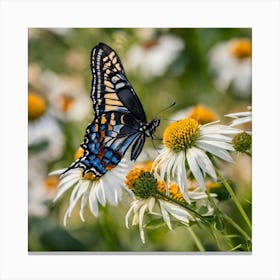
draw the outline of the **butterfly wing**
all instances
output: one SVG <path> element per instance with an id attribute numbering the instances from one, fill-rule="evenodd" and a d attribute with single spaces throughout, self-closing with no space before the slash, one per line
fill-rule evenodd
<path id="1" fill-rule="evenodd" d="M 94 122 L 88 126 L 86 132 L 82 146 L 84 153 L 73 165 L 72 168 L 80 167 L 84 170 L 84 174 L 91 172 L 97 177 L 100 177 L 108 171 L 115 167 L 120 161 L 129 147 L 138 137 L 139 133 L 137 133 L 138 125 L 137 121 L 131 122 L 132 118 L 127 114 L 124 114 L 120 112 L 104 112 L 100 118 L 95 118 Z"/>
<path id="2" fill-rule="evenodd" d="M 95 118 L 92 124 L 88 126 L 82 147 L 85 153 L 69 168 L 74 168 L 78 167 L 83 168 L 85 174 L 91 172 L 97 177 L 101 176 L 118 164 L 131 144 L 134 143 L 132 148 L 131 159 L 135 160 L 142 150 L 145 140 L 144 134 L 139 132 L 140 122 L 146 122 L 146 116 L 140 100 L 126 77 L 123 67 L 120 60 L 115 51 L 105 44 L 101 43 L 93 48 L 91 57 L 93 78 L 91 96 L 95 113 Z"/>
<path id="3" fill-rule="evenodd" d="M 130 113 L 137 119 L 141 120 L 142 122 L 146 122 L 146 116 L 142 105 L 132 86 L 126 77 L 124 69 L 120 60 L 116 52 L 104 43 L 101 43 L 92 50 L 92 56 L 91 64 L 93 77 L 92 88 L 92 92 L 91 96 L 93 101 L 95 112 L 97 116 L 103 112 L 114 111 L 118 111 L 126 113 Z"/>

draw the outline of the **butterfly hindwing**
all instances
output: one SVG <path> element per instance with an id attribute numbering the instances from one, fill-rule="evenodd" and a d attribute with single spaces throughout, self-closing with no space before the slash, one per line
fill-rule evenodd
<path id="1" fill-rule="evenodd" d="M 84 151 L 84 155 L 76 161 L 74 167 L 80 167 L 84 169 L 84 173 L 92 172 L 96 177 L 100 177 L 108 171 L 116 166 L 120 161 L 129 147 L 139 135 L 138 128 L 139 125 L 135 119 L 132 123 L 133 117 L 128 117 L 128 114 L 123 114 L 120 112 L 104 112 L 99 118 L 95 118 L 94 122 L 88 126 L 82 147 Z"/>

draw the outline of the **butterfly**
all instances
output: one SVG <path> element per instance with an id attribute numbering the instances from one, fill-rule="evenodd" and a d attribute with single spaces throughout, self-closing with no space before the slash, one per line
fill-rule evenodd
<path id="1" fill-rule="evenodd" d="M 66 171 L 73 168 L 83 168 L 83 174 L 92 173 L 94 177 L 100 177 L 113 168 L 117 166 L 131 145 L 131 150 L 130 159 L 135 161 L 141 152 L 145 142 L 146 137 L 151 137 L 160 123 L 160 119 L 154 119 L 150 122 L 147 122 L 145 112 L 141 103 L 132 86 L 127 78 L 120 59 L 115 51 L 104 43 L 100 43 L 93 48 L 91 54 L 92 86 L 91 97 L 95 114 L 93 122 L 87 127 L 83 142 L 81 146 L 84 151 L 83 155 L 74 162 Z"/>

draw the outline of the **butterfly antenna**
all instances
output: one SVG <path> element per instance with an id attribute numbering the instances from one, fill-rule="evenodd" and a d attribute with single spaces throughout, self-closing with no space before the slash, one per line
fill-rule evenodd
<path id="1" fill-rule="evenodd" d="M 170 109 L 177 104 L 175 103 L 177 102 L 173 102 L 172 104 L 158 112 L 156 116 L 156 118 L 163 112 L 164 112 Z"/>

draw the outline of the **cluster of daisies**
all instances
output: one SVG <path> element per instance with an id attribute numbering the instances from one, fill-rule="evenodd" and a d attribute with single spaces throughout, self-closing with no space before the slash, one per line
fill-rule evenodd
<path id="1" fill-rule="evenodd" d="M 65 133 L 62 126 L 66 127 L 70 122 L 72 124 L 79 123 L 87 118 L 90 114 L 91 110 L 90 99 L 86 91 L 82 85 L 81 79 L 77 77 L 65 77 L 50 71 L 44 71 L 36 64 L 29 64 L 28 118 L 28 147 L 29 155 L 28 159 L 29 197 L 29 215 L 41 217 L 48 215 L 48 206 L 55 195 L 58 182 L 57 176 L 48 176 L 49 165 L 61 158 L 67 148 Z"/>
<path id="2" fill-rule="evenodd" d="M 251 128 L 241 129 L 243 124 L 250 123 L 252 118 L 251 110 L 225 115 L 233 121 L 227 125 L 222 125 L 212 111 L 200 105 L 178 113 L 170 118 L 176 121 L 169 124 L 163 135 L 163 146 L 158 156 L 152 157 L 153 161 L 141 162 L 140 158 L 147 151 L 143 150 L 139 158 L 140 162 L 134 163 L 129 160 L 129 151 L 117 166 L 98 179 L 88 176 L 83 176 L 80 169 L 73 169 L 63 174 L 65 168 L 55 171 L 48 175 L 49 168 L 52 163 L 61 158 L 67 148 L 67 138 L 77 137 L 76 142 L 80 142 L 80 136 L 84 131 L 67 134 L 61 129 L 69 123 L 87 123 L 92 110 L 90 98 L 84 87 L 84 80 L 79 76 L 68 77 L 44 70 L 37 63 L 30 63 L 29 68 L 28 121 L 29 171 L 29 215 L 47 216 L 50 201 L 56 201 L 70 191 L 69 204 L 64 216 L 64 225 L 80 202 L 80 217 L 84 221 L 84 211 L 87 206 L 95 217 L 99 216 L 100 206 L 105 207 L 107 203 L 117 207 L 127 193 L 132 201 L 125 218 L 125 226 L 138 225 L 142 242 L 145 242 L 144 230 L 148 215 L 162 219 L 169 229 L 172 229 L 172 222 L 176 221 L 187 226 L 214 214 L 214 207 L 210 200 L 215 200 L 216 194 L 208 191 L 211 185 L 219 182 L 216 169 L 220 160 L 233 163 L 232 153 L 236 151 L 251 155 Z M 231 91 L 239 97 L 248 98 L 251 94 L 251 63 L 252 49 L 250 40 L 246 38 L 238 38 L 215 45 L 208 53 L 209 69 L 213 76 L 213 83 L 219 92 Z M 167 72 L 169 67 L 180 55 L 184 48 L 184 42 L 178 37 L 170 34 L 156 35 L 154 29 L 136 29 L 137 37 L 143 43 L 131 45 L 123 61 L 128 71 L 138 73 L 146 81 L 162 76 Z M 80 72 L 89 59 L 77 50 L 68 50 L 63 62 L 71 68 Z M 52 29 L 59 36 L 65 36 L 69 29 Z M 39 36 L 37 29 L 30 29 L 29 37 Z M 75 156 L 77 158 L 83 155 L 83 151 L 79 149 Z M 75 129 L 79 129 L 78 124 Z"/>
<path id="3" fill-rule="evenodd" d="M 83 210 L 88 203 L 91 212 L 96 218 L 99 213 L 99 206 L 104 206 L 108 203 L 115 206 L 122 200 L 123 192 L 128 193 L 132 201 L 129 209 L 125 218 L 125 223 L 128 229 L 130 224 L 139 226 L 140 236 L 143 243 L 145 242 L 144 230 L 145 226 L 145 215 L 150 215 L 162 218 L 170 230 L 172 229 L 172 221 L 175 220 L 187 226 L 191 223 L 203 221 L 204 217 L 213 215 L 214 209 L 212 201 L 217 195 L 206 190 L 210 182 L 218 184 L 216 169 L 216 161 L 221 160 L 228 162 L 234 162 L 230 153 L 235 151 L 234 142 L 235 137 L 236 146 L 244 146 L 242 152 L 251 152 L 251 134 L 235 127 L 251 121 L 251 111 L 226 115 L 234 120 L 228 125 L 222 125 L 218 120 L 202 124 L 194 117 L 197 113 L 201 122 L 209 117 L 209 110 L 200 105 L 193 109 L 189 117 L 169 124 L 163 133 L 163 146 L 157 157 L 153 161 L 138 163 L 134 163 L 127 159 L 127 154 L 117 166 L 99 178 L 83 175 L 82 169 L 73 169 L 63 173 L 65 169 L 55 171 L 50 174 L 54 176 L 59 176 L 58 192 L 54 200 L 58 199 L 67 191 L 71 189 L 68 208 L 64 214 L 64 225 L 80 199 L 80 217 L 84 221 Z M 78 158 L 84 154 L 81 148 L 76 156 Z"/>

